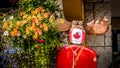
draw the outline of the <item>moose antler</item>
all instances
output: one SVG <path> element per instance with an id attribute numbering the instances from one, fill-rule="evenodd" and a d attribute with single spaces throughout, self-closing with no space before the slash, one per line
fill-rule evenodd
<path id="1" fill-rule="evenodd" d="M 93 20 L 91 22 L 87 23 L 86 24 L 85 28 L 87 33 L 90 34 L 103 34 L 108 30 L 109 26 L 108 22 L 109 22 L 107 18 L 105 17 L 104 16 L 103 20 L 98 19 L 96 22 Z"/>

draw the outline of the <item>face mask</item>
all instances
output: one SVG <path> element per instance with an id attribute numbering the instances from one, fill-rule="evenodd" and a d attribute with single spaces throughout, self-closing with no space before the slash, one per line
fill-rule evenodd
<path id="1" fill-rule="evenodd" d="M 74 28 L 70 29 L 70 42 L 73 44 L 83 44 L 85 41 L 86 34 L 85 30 L 84 30 L 77 28 Z"/>

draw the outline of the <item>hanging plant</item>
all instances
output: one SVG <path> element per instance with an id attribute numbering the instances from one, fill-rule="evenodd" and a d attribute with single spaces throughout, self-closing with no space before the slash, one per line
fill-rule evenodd
<path id="1" fill-rule="evenodd" d="M 57 21 L 56 23 L 54 13 L 58 8 L 58 6 L 54 0 L 21 0 L 18 2 L 19 8 L 19 9 L 16 13 L 9 16 L 10 15 L 6 15 L 3 21 L 2 31 L 3 33 L 2 37 L 10 38 L 9 39 L 10 41 L 8 42 L 12 42 L 13 47 L 17 47 L 20 48 L 18 52 L 17 50 L 17 54 L 15 54 L 15 56 L 19 56 L 19 58 L 21 57 L 19 65 L 23 67 L 28 67 L 45 68 L 49 68 L 52 60 L 51 60 L 55 54 L 56 53 L 54 49 L 58 46 L 58 42 L 61 40 L 59 34 L 60 34 L 59 30 L 56 29 Z M 27 59 L 23 59 L 22 57 L 25 57 L 26 55 Z M 53 54 L 51 53 L 53 52 Z M 52 54 L 52 57 L 51 55 Z"/>

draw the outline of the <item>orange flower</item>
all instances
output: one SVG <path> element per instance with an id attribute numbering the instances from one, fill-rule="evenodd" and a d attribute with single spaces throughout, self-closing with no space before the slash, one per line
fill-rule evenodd
<path id="1" fill-rule="evenodd" d="M 27 15 L 23 15 L 22 18 L 25 19 L 26 19 L 28 15 L 26 14 Z"/>
<path id="2" fill-rule="evenodd" d="M 32 23 L 32 27 L 35 27 L 35 23 Z"/>
<path id="3" fill-rule="evenodd" d="M 36 31 L 33 36 L 33 39 L 37 39 L 38 37 L 38 33 Z"/>
<path id="4" fill-rule="evenodd" d="M 3 29 L 8 29 L 8 25 L 7 22 L 4 22 L 3 27 Z"/>
<path id="5" fill-rule="evenodd" d="M 37 18 L 41 17 L 41 14 L 37 14 Z"/>
<path id="6" fill-rule="evenodd" d="M 35 21 L 37 22 L 35 22 L 37 26 L 40 24 L 38 20 Z"/>
<path id="7" fill-rule="evenodd" d="M 39 35 L 42 35 L 42 31 L 41 28 L 38 32 Z"/>
<path id="8" fill-rule="evenodd" d="M 41 10 L 38 8 L 36 8 L 35 11 L 37 13 Z"/>
<path id="9" fill-rule="evenodd" d="M 36 28 L 35 23 L 34 24 L 33 22 L 31 27 L 29 27 L 29 30 L 31 30 L 35 31 Z"/>
<path id="10" fill-rule="evenodd" d="M 42 13 L 43 12 L 46 10 L 42 7 L 39 7 L 39 9 Z"/>
<path id="11" fill-rule="evenodd" d="M 36 19 L 38 18 L 34 15 L 31 17 Z"/>
<path id="12" fill-rule="evenodd" d="M 40 28 L 43 28 L 43 26 L 44 25 L 40 24 Z"/>
<path id="13" fill-rule="evenodd" d="M 16 26 L 19 26 L 20 25 L 20 21 L 17 21 Z"/>
<path id="14" fill-rule="evenodd" d="M 36 11 L 35 10 L 31 10 L 31 14 L 36 14 Z"/>
<path id="15" fill-rule="evenodd" d="M 39 21 L 43 20 L 42 16 L 40 15 L 42 14 L 37 14 L 37 18 Z"/>
<path id="16" fill-rule="evenodd" d="M 48 26 L 44 27 L 44 31 L 48 32 L 46 31 L 48 31 L 48 27 L 46 27 Z"/>
<path id="17" fill-rule="evenodd" d="M 11 30 L 10 35 L 13 37 L 17 35 L 12 31 Z"/>
<path id="18" fill-rule="evenodd" d="M 28 16 L 27 19 L 29 22 L 31 20 L 31 16 Z"/>
<path id="19" fill-rule="evenodd" d="M 29 34 L 30 33 L 30 29 L 31 28 L 27 27 L 26 27 L 25 31 L 26 29 L 26 34 Z"/>
<path id="20" fill-rule="evenodd" d="M 36 20 L 36 18 L 32 18 L 32 22 L 33 24 Z"/>
<path id="21" fill-rule="evenodd" d="M 44 13 L 44 18 L 48 18 L 48 13 Z"/>
<path id="22" fill-rule="evenodd" d="M 50 16 L 49 22 L 53 22 L 53 18 L 51 17 Z"/>
<path id="23" fill-rule="evenodd" d="M 12 21 L 9 21 L 9 27 L 12 28 L 13 26 Z"/>
<path id="24" fill-rule="evenodd" d="M 17 36 L 17 30 L 15 29 L 12 30 L 14 31 L 11 31 L 10 35 L 13 37 Z"/>
<path id="25" fill-rule="evenodd" d="M 26 15 L 26 12 L 22 12 L 21 11 L 20 16 L 22 16 Z"/>
<path id="26" fill-rule="evenodd" d="M 44 23 L 43 26 L 44 31 L 48 31 L 48 28 L 47 24 Z"/>
<path id="27" fill-rule="evenodd" d="M 13 28 L 17 30 L 18 30 L 19 25 L 18 27 L 17 25 Z"/>
<path id="28" fill-rule="evenodd" d="M 32 18 L 32 23 L 36 23 L 34 24 L 39 25 L 39 23 L 37 19 L 38 18 Z"/>
<path id="29" fill-rule="evenodd" d="M 40 28 L 36 28 L 35 32 L 36 32 L 40 35 L 42 35 L 42 30 Z"/>
<path id="30" fill-rule="evenodd" d="M 24 26 L 24 25 L 27 21 L 24 20 L 20 22 L 20 26 Z"/>
<path id="31" fill-rule="evenodd" d="M 43 27 L 46 27 L 48 25 L 45 23 L 43 23 Z"/>
<path id="32" fill-rule="evenodd" d="M 41 17 L 39 17 L 39 21 L 42 21 L 44 19 Z"/>

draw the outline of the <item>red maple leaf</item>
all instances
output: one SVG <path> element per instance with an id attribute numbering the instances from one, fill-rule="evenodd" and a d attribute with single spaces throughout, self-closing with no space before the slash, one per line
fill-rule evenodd
<path id="1" fill-rule="evenodd" d="M 74 38 L 79 39 L 80 37 L 79 33 L 77 32 L 74 34 Z"/>

